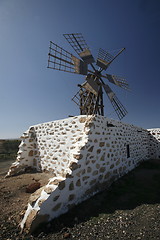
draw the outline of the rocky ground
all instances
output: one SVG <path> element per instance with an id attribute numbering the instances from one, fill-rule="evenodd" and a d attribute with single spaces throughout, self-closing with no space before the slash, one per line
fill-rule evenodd
<path id="1" fill-rule="evenodd" d="M 49 240 L 64 239 L 95 240 L 106 239 L 115 240 L 142 239 L 147 240 L 156 239 L 160 239 L 160 161 L 152 160 L 141 164 L 140 166 L 116 182 L 107 190 L 97 195 L 74 208 L 69 213 L 65 214 L 42 227 L 34 236 L 21 234 L 19 229 L 18 224 L 25 209 L 30 193 L 26 193 L 26 187 L 31 183 L 36 182 L 40 182 L 41 186 L 45 184 L 48 178 L 45 174 L 25 174 L 10 178 L 5 179 L 3 173 L 0 177 L 0 224 L 1 228 L 0 235 L 0 239 L 9 240 L 21 240 L 19 239 L 30 240 L 42 239 Z"/>

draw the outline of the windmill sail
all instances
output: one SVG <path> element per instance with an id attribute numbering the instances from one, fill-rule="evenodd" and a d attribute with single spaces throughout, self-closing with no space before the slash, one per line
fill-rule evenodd
<path id="1" fill-rule="evenodd" d="M 129 90 L 129 86 L 126 80 L 120 77 L 114 75 L 106 74 L 106 78 L 112 83 L 118 86 L 127 90 Z"/>
<path id="2" fill-rule="evenodd" d="M 124 48 L 123 48 L 115 55 L 113 55 L 106 51 L 100 48 L 99 51 L 96 64 L 97 65 L 101 68 L 101 71 L 106 70 L 111 63 L 126 49 Z"/>
<path id="3" fill-rule="evenodd" d="M 50 42 L 50 44 L 48 56 L 48 68 L 50 68 L 62 71 L 86 75 L 88 70 L 87 68 L 87 64 L 62 48 L 60 47 L 56 44 L 52 42 Z"/>
<path id="4" fill-rule="evenodd" d="M 115 94 L 107 84 L 103 84 L 103 87 L 112 104 L 112 105 L 120 120 L 127 114 L 127 111 L 120 101 L 118 99 Z"/>
<path id="5" fill-rule="evenodd" d="M 68 42 L 76 52 L 82 59 L 85 63 L 90 64 L 95 62 L 95 61 L 89 49 L 89 48 L 86 43 L 81 33 L 76 33 L 72 34 L 63 34 L 66 39 Z"/>
<path id="6" fill-rule="evenodd" d="M 87 64 L 84 63 L 84 62 L 72 55 L 72 60 L 74 64 L 74 67 L 75 73 L 85 75 L 87 74 Z"/>
<path id="7" fill-rule="evenodd" d="M 105 70 L 107 69 L 110 63 L 114 58 L 115 57 L 108 52 L 100 48 L 99 51 L 96 64 L 98 66 L 102 69 Z"/>

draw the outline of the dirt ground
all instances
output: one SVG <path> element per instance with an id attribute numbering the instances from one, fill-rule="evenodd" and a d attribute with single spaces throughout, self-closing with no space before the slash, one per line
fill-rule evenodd
<path id="1" fill-rule="evenodd" d="M 28 200 L 31 194 L 32 193 L 26 193 L 26 188 L 31 184 L 37 182 L 39 182 L 41 187 L 47 184 L 49 179 L 53 176 L 52 175 L 47 173 L 27 173 L 13 177 L 5 178 L 5 173 L 7 172 L 2 172 L 4 173 L 0 175 L 0 227 L 1 225 L 0 239 L 10 239 L 13 233 L 9 231 L 9 234 L 7 234 L 7 228 L 12 226 L 12 230 L 17 232 L 18 234 L 18 228 L 17 228 L 25 211 L 27 207 Z M 5 236 L 6 235 L 10 238 L 4 238 Z M 4 237 L 3 235 L 4 232 Z"/>
<path id="2" fill-rule="evenodd" d="M 26 208 L 30 193 L 26 193 L 26 187 L 33 182 L 40 182 L 41 186 L 45 185 L 48 181 L 49 176 L 45 173 L 29 173 L 9 178 L 5 178 L 3 173 L 0 177 L 0 224 L 1 228 L 0 235 L 0 239 L 9 240 L 18 240 L 22 239 L 26 240 L 37 239 L 44 239 L 48 240 L 55 239 L 88 239 L 93 240 L 108 239 L 112 240 L 117 239 L 142 239 L 146 240 L 155 239 L 160 239 L 160 160 L 151 160 L 140 164 L 140 166 L 111 185 L 110 189 L 98 194 L 86 201 L 80 204 L 66 214 L 63 215 L 44 226 L 33 236 L 21 234 L 18 225 Z"/>

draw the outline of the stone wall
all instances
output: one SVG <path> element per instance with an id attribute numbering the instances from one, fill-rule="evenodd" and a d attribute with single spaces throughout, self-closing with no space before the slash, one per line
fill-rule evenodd
<path id="1" fill-rule="evenodd" d="M 88 128 L 87 123 L 93 117 L 88 117 L 87 120 L 83 117 L 74 117 L 66 119 L 40 124 L 31 127 L 21 137 L 22 141 L 20 145 L 16 162 L 12 164 L 7 176 L 12 176 L 24 172 L 30 168 L 37 171 L 46 171 L 53 172 L 54 177 L 58 175 L 64 176 L 71 171 L 69 167 L 76 158 L 73 153 L 78 154 L 81 148 L 85 145 L 88 140 L 88 136 L 86 133 Z"/>
<path id="2" fill-rule="evenodd" d="M 154 151 L 155 146 L 159 146 L 159 137 L 154 137 L 153 133 L 159 135 L 158 130 L 152 130 L 148 131 L 138 127 L 113 120 L 100 116 L 77 116 L 72 118 L 41 124 L 31 127 L 22 137 L 22 141 L 16 162 L 11 167 L 7 175 L 10 176 L 26 171 L 26 169 L 34 169 L 37 171 L 46 171 L 52 172 L 53 176 L 49 181 L 47 185 L 39 189 L 31 195 L 27 210 L 21 223 L 21 227 L 32 231 L 42 222 L 48 221 L 66 212 L 75 205 L 86 199 L 105 188 L 109 187 L 111 183 L 137 166 L 140 161 L 149 159 Z"/>
<path id="3" fill-rule="evenodd" d="M 154 159 L 160 159 L 160 128 L 155 128 L 153 129 L 148 129 L 149 139 L 149 158 Z"/>

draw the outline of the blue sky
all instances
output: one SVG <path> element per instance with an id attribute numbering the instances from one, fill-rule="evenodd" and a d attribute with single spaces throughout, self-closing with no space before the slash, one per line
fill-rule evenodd
<path id="1" fill-rule="evenodd" d="M 145 128 L 160 127 L 160 72 L 159 74 L 160 63 L 160 0 L 80 0 L 0 0 L 0 108 L 1 112 L 0 123 L 0 138 L 17 138 L 32 125 L 44 122 L 65 118 L 69 115 L 79 115 L 79 108 L 70 100 L 78 90 L 77 84 L 84 82 L 84 77 L 76 74 L 67 73 L 54 70 L 47 68 L 48 53 L 49 41 L 51 40 L 61 46 L 65 49 L 76 55 L 63 36 L 63 33 L 82 33 L 92 52 L 95 58 L 96 58 L 99 47 L 108 50 L 118 49 L 125 47 L 126 49 L 112 64 L 106 72 L 124 77 L 130 85 L 131 93 L 110 84 L 111 87 L 128 111 L 128 115 L 123 120 L 124 122 L 136 125 Z M 107 98 L 105 98 L 105 116 L 116 119 L 118 119 L 109 103 Z"/>

